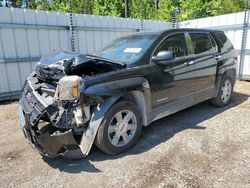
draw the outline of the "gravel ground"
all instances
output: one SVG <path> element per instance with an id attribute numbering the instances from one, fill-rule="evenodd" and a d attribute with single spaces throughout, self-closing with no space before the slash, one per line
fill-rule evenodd
<path id="1" fill-rule="evenodd" d="M 88 157 L 82 160 L 69 160 L 60 158 L 54 159 L 47 159 L 40 156 L 37 151 L 31 148 L 23 136 L 17 113 L 18 107 L 18 103 L 4 104 L 0 104 L 0 187 L 68 187 L 72 186 L 77 187 L 169 187 L 250 187 L 250 86 L 250 82 L 237 82 L 232 102 L 228 107 L 223 108 L 219 108 L 212 106 L 207 102 L 202 103 L 155 122 L 148 127 L 144 127 L 140 141 L 134 148 L 123 154 L 113 157 L 106 155 L 94 147 Z"/>

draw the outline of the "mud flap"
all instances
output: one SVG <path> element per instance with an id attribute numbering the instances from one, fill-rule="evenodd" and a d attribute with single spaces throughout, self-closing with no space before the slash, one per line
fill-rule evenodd
<path id="1" fill-rule="evenodd" d="M 118 100 L 120 96 L 115 96 L 107 99 L 102 103 L 101 103 L 94 109 L 89 125 L 87 129 L 84 133 L 82 137 L 80 145 L 79 145 L 82 152 L 84 156 L 87 156 L 89 153 L 94 141 L 96 135 L 99 127 L 102 121 L 105 114 L 112 105 Z"/>

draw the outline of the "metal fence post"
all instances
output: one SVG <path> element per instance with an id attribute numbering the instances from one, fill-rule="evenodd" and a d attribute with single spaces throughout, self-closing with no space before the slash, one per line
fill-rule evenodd
<path id="1" fill-rule="evenodd" d="M 244 60 L 245 58 L 245 52 L 247 41 L 247 34 L 248 30 L 249 16 L 248 5 L 248 1 L 246 0 L 244 5 L 245 5 L 244 21 L 243 24 L 242 39 L 241 48 L 240 57 L 239 68 L 238 75 L 238 79 L 242 79 L 243 77 Z"/>
<path id="2" fill-rule="evenodd" d="M 74 30 L 74 24 L 73 20 L 72 5 L 72 0 L 69 0 L 69 5 L 70 9 L 69 14 L 70 23 L 69 25 L 70 35 L 71 49 L 74 53 L 75 51 L 75 45 Z"/>
<path id="3" fill-rule="evenodd" d="M 177 7 L 172 13 L 172 26 L 174 29 L 177 28 L 178 24 L 178 19 L 177 21 L 178 18 L 177 17 L 181 12 L 180 5 L 180 1 L 178 0 L 174 0 L 174 4 L 175 3 Z"/>
<path id="4" fill-rule="evenodd" d="M 143 31 L 144 29 L 144 25 L 143 16 L 144 18 L 143 11 L 143 4 L 141 1 L 140 6 L 140 31 Z"/>

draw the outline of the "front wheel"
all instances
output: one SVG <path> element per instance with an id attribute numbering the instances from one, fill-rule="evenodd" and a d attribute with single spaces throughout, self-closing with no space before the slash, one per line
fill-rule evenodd
<path id="1" fill-rule="evenodd" d="M 96 146 L 103 151 L 108 154 L 118 154 L 123 152 L 135 145 L 138 140 L 140 136 L 142 126 L 141 123 L 141 116 L 139 111 L 136 105 L 129 101 L 121 101 L 114 104 L 108 111 L 105 115 L 103 120 L 99 128 L 95 141 Z"/>
<path id="2" fill-rule="evenodd" d="M 214 104 L 214 105 L 222 107 L 228 105 L 230 102 L 232 96 L 233 88 L 233 82 L 231 78 L 227 76 L 223 78 L 220 86 L 219 91 L 216 97 L 211 100 L 212 104 Z"/>

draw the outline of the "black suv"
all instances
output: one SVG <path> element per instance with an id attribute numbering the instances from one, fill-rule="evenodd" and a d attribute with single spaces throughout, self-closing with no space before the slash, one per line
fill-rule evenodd
<path id="1" fill-rule="evenodd" d="M 55 51 L 46 57 L 42 58 L 36 65 L 36 69 L 26 80 L 20 101 L 20 118 L 25 136 L 29 139 L 30 143 L 38 149 L 41 154 L 50 157 L 61 155 L 68 157 L 87 156 L 93 144 L 108 154 L 118 154 L 130 148 L 138 141 L 142 127 L 147 125 L 156 120 L 211 98 L 212 103 L 218 106 L 224 106 L 229 104 L 235 82 L 237 55 L 231 43 L 222 31 L 197 29 L 173 29 L 159 32 L 142 32 L 120 38 L 93 54 L 85 55 L 61 51 Z"/>

